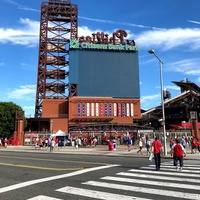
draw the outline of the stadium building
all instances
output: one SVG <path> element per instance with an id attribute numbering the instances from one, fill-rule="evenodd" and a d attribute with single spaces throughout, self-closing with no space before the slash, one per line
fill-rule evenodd
<path id="1" fill-rule="evenodd" d="M 129 40 L 127 32 L 123 30 L 118 30 L 109 35 L 108 33 L 98 32 L 88 36 L 82 36 L 78 37 L 78 6 L 71 3 L 71 0 L 48 0 L 50 1 L 41 3 L 39 49 L 35 113 L 35 117 L 30 119 L 28 128 L 32 131 L 43 132 L 56 132 L 59 130 L 75 134 L 80 133 L 103 133 L 107 132 L 114 133 L 129 133 L 137 131 L 136 125 L 134 125 L 134 119 L 141 117 L 140 100 L 139 70 L 138 53 L 138 48 L 133 40 Z"/>

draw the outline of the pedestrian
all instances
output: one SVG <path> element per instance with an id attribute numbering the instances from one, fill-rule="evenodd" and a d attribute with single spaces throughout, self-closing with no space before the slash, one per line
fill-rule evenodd
<path id="1" fill-rule="evenodd" d="M 186 153 L 185 149 L 180 142 L 180 139 L 178 138 L 177 137 L 176 142 L 173 146 L 172 149 L 173 153 L 174 165 L 175 165 L 177 172 L 178 170 L 182 171 L 183 165 L 183 158 L 184 154 L 186 157 Z"/>
<path id="2" fill-rule="evenodd" d="M 139 149 L 137 152 L 137 153 L 141 152 L 139 153 L 142 154 L 143 143 L 142 142 L 142 138 L 140 138 L 138 143 Z"/>
<path id="3" fill-rule="evenodd" d="M 198 138 L 194 137 L 192 139 L 191 146 L 192 150 L 192 154 L 198 153 L 197 152 L 198 146 L 197 139 Z"/>
<path id="4" fill-rule="evenodd" d="M 172 157 L 172 146 L 174 145 L 174 141 L 172 137 L 170 140 L 170 151 Z"/>
<path id="5" fill-rule="evenodd" d="M 59 139 L 57 137 L 55 140 L 55 150 L 59 150 L 59 146 L 58 148 L 59 143 Z"/>
<path id="6" fill-rule="evenodd" d="M 45 138 L 45 146 L 47 149 L 48 145 L 48 138 Z"/>
<path id="7" fill-rule="evenodd" d="M 50 148 L 50 152 L 54 152 L 55 148 L 55 141 L 53 137 L 51 140 Z"/>
<path id="8" fill-rule="evenodd" d="M 131 151 L 131 138 L 129 137 L 128 136 L 126 140 L 127 142 L 128 151 Z"/>
<path id="9" fill-rule="evenodd" d="M 76 137 L 75 142 L 75 148 L 78 149 L 80 148 L 81 144 L 81 139 L 78 137 Z M 92 140 L 91 143 L 92 145 Z"/>
<path id="10" fill-rule="evenodd" d="M 183 136 L 180 141 L 181 144 L 185 149 L 186 145 L 185 137 Z"/>
<path id="11" fill-rule="evenodd" d="M 197 139 L 197 143 L 198 147 L 197 145 L 198 153 L 200 153 L 200 139 L 198 137 Z"/>
<path id="12" fill-rule="evenodd" d="M 7 136 L 4 140 L 4 147 L 7 148 L 8 141 Z"/>
<path id="13" fill-rule="evenodd" d="M 148 138 L 147 137 L 146 143 L 147 155 L 150 155 L 151 151 L 150 153 L 151 140 Z"/>
<path id="14" fill-rule="evenodd" d="M 158 137 L 155 137 L 154 143 L 153 141 L 151 148 L 151 152 L 155 155 L 154 156 L 155 163 L 156 169 L 157 172 L 160 168 L 161 162 L 161 152 L 163 152 L 163 147 L 161 142 Z"/>
<path id="15" fill-rule="evenodd" d="M 48 138 L 47 149 L 50 148 L 51 148 L 52 141 L 51 143 L 52 138 L 50 137 Z"/>

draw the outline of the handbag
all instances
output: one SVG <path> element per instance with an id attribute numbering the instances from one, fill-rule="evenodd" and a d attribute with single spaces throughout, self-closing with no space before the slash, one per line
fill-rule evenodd
<path id="1" fill-rule="evenodd" d="M 153 157 L 154 159 L 154 154 L 152 153 L 150 153 L 148 160 L 150 162 L 152 162 Z"/>

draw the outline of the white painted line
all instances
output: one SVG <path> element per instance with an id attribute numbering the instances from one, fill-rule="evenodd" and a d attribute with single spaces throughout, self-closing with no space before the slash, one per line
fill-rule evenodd
<path id="1" fill-rule="evenodd" d="M 122 172 L 116 174 L 118 175 L 123 176 L 134 177 L 152 179 L 150 178 L 154 179 L 163 180 L 170 180 L 178 182 L 178 181 L 182 182 L 186 182 L 187 180 L 187 182 L 196 183 L 200 183 L 200 180 L 198 179 L 193 179 L 186 177 L 188 178 L 183 178 L 175 177 L 176 173 L 173 177 L 165 176 L 159 176 L 147 174 L 148 175 L 144 174 L 140 174 L 144 172 L 143 171 L 141 172 L 140 170 L 140 173 L 128 173 Z M 179 172 L 178 174 L 180 175 Z M 164 175 L 163 173 L 162 175 Z M 196 175 L 195 177 L 197 177 Z"/>
<path id="2" fill-rule="evenodd" d="M 196 170 L 188 170 L 183 167 L 182 174 L 183 176 L 183 174 L 186 175 L 186 174 L 183 173 L 187 173 L 188 175 L 188 173 L 199 174 L 200 172 L 200 171 Z M 166 168 L 161 166 L 160 170 L 158 171 L 166 171 L 164 170 L 171 171 L 176 171 L 176 168 L 174 166 L 167 168 L 166 166 Z M 155 166 L 154 168 L 152 167 L 142 167 L 139 169 L 153 170 L 155 170 Z"/>
<path id="3" fill-rule="evenodd" d="M 104 169 L 118 166 L 120 165 L 111 165 L 109 166 L 102 166 L 91 168 L 81 170 L 65 174 L 55 176 L 44 178 L 33 180 L 17 184 L 9 186 L 2 188 L 0 188 L 0 194 L 6 192 L 17 189 L 25 187 L 36 184 L 49 181 L 65 178 L 75 176 L 86 173 L 90 172 Z"/>
<path id="4" fill-rule="evenodd" d="M 170 198 L 174 197 L 179 198 L 185 199 L 198 200 L 200 199 L 200 194 L 187 193 L 183 192 L 172 191 L 159 189 L 156 189 L 144 187 L 131 186 L 127 185 L 115 184 L 103 182 L 93 181 L 89 181 L 81 184 L 92 186 L 107 188 L 118 189 L 128 191 L 143 193 L 144 195 L 144 193 L 156 195 L 168 196 Z M 161 197 L 160 199 L 162 199 Z"/>
<path id="5" fill-rule="evenodd" d="M 108 200 L 126 200 L 124 199 L 133 200 L 151 200 L 147 198 L 142 198 L 130 196 L 117 194 L 110 193 L 104 192 L 93 190 L 84 189 L 80 188 L 72 187 L 66 186 L 68 187 L 61 188 L 57 190 L 56 191 L 65 193 L 70 194 L 78 195 L 84 197 L 90 197 L 90 198 L 94 197 L 95 199 Z"/>
<path id="6" fill-rule="evenodd" d="M 26 200 L 63 200 L 61 199 L 55 198 L 41 195 L 37 196 Z"/>
<path id="7" fill-rule="evenodd" d="M 187 171 L 188 170 L 184 170 L 180 172 L 179 170 L 177 173 L 176 169 L 170 170 L 169 169 L 167 170 L 171 172 L 163 171 L 165 170 L 160 169 L 159 171 L 155 171 L 155 169 L 149 168 L 145 168 L 145 170 L 142 170 L 132 169 L 128 171 L 133 172 L 143 173 L 150 174 L 155 174 L 159 175 L 157 174 L 164 175 L 178 176 L 185 177 L 196 177 L 196 178 L 198 177 L 197 174 L 193 174 L 194 172 L 190 171 L 189 171 L 190 173 L 184 173 L 182 173 Z M 193 172 L 192 173 L 191 175 L 191 172 Z M 171 171 L 173 171 L 172 173 Z"/>
<path id="8" fill-rule="evenodd" d="M 184 167 L 198 167 L 196 168 L 200 169 L 199 165 L 191 164 L 183 164 Z M 162 166 L 171 166 L 169 165 L 173 166 L 173 165 L 172 161 L 171 163 L 166 163 L 160 165 Z M 152 165 L 151 164 L 151 166 L 152 166 Z M 155 165 L 154 164 L 154 166 L 155 166 Z"/>
<path id="9" fill-rule="evenodd" d="M 183 168 L 186 169 L 194 169 L 195 171 L 199 170 L 197 171 L 200 172 L 200 167 L 189 166 L 185 166 L 184 164 Z M 167 165 L 162 165 L 162 167 L 167 168 L 175 168 L 175 166 L 171 165 L 173 166 Z"/>
<path id="10" fill-rule="evenodd" d="M 167 188 L 165 187 L 181 188 L 195 190 L 200 190 L 200 186 L 196 185 L 183 184 L 177 183 L 164 182 L 160 181 L 146 180 L 141 180 L 137 178 L 133 179 L 135 178 L 125 178 L 109 176 L 105 176 L 107 177 L 103 177 L 100 179 L 106 180 L 115 181 L 131 183 L 143 184 L 150 185 L 154 185 L 163 187 Z M 176 178 L 173 179 L 176 180 Z"/>

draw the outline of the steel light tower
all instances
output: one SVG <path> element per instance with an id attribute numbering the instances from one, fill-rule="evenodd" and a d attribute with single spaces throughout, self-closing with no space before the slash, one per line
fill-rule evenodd
<path id="1" fill-rule="evenodd" d="M 78 38 L 78 6 L 74 4 L 71 4 L 71 0 L 50 0 L 47 2 L 41 2 L 40 23 L 39 46 L 38 64 L 37 83 L 36 94 L 35 113 L 35 117 L 41 117 L 42 111 L 43 99 L 66 99 L 69 95 L 69 87 L 68 83 L 69 75 L 69 43 L 71 39 L 74 40 Z"/>
<path id="2" fill-rule="evenodd" d="M 164 154 L 166 157 L 167 153 L 166 137 L 165 117 L 165 113 L 164 102 L 163 85 L 163 80 L 162 71 L 162 67 L 163 63 L 161 59 L 156 55 L 154 50 L 150 50 L 148 51 L 151 55 L 152 54 L 158 59 L 160 68 L 160 80 L 161 94 L 161 98 L 162 114 L 162 124 L 163 128 L 164 144 Z"/>

